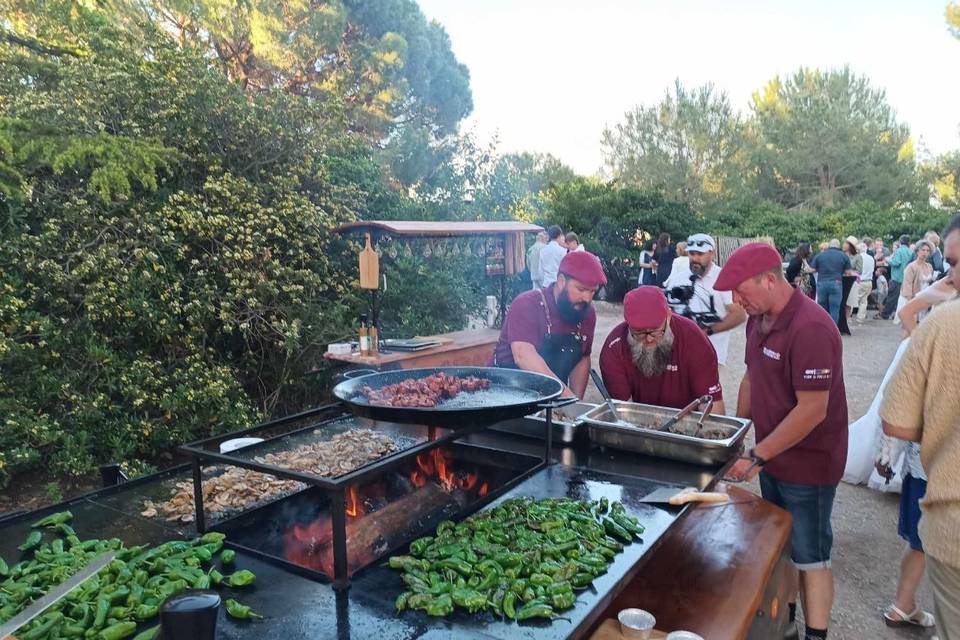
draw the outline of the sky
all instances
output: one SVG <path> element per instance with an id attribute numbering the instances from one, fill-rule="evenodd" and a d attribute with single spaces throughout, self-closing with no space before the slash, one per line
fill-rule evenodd
<path id="1" fill-rule="evenodd" d="M 746 114 L 752 94 L 774 76 L 789 74 L 803 66 L 825 69 L 847 66 L 870 79 L 873 86 L 884 90 L 900 121 L 907 124 L 915 141 L 934 154 L 960 148 L 960 84 L 956 75 L 960 58 L 960 41 L 948 33 L 944 17 L 946 0 L 569 0 L 418 0 L 427 18 L 440 22 L 450 35 L 455 56 L 469 67 L 475 109 L 462 127 L 486 141 L 496 135 L 500 151 L 550 152 L 582 174 L 595 174 L 603 164 L 600 137 L 605 126 L 615 126 L 633 106 L 657 104 L 677 77 L 689 89 L 709 82 L 727 94 L 733 106 Z"/>

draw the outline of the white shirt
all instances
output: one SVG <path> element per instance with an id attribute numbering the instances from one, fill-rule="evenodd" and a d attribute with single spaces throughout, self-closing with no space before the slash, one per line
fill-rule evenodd
<path id="1" fill-rule="evenodd" d="M 539 263 L 540 271 L 540 279 L 543 287 L 551 286 L 557 280 L 559 264 L 567 252 L 566 248 L 562 246 L 555 240 L 549 243 L 541 250 Z"/>
<path id="2" fill-rule="evenodd" d="M 727 306 L 733 303 L 732 292 L 728 291 L 715 291 L 713 287 L 721 272 L 721 268 L 713 263 L 706 275 L 696 280 L 693 297 L 689 302 L 690 309 L 695 312 L 711 312 L 710 303 L 713 299 L 713 312 L 722 320 L 727 314 Z M 725 365 L 728 352 L 730 334 L 728 330 L 708 336 L 717 354 L 718 364 Z M 678 270 L 674 268 L 664 285 L 666 289 L 676 286 L 689 286 L 692 273 L 688 265 L 687 269 Z M 674 305 L 675 311 L 679 311 L 683 308 Z"/>
<path id="3" fill-rule="evenodd" d="M 864 252 L 859 255 L 861 255 L 863 263 L 861 274 L 861 281 L 872 281 L 875 268 L 875 258 Z"/>

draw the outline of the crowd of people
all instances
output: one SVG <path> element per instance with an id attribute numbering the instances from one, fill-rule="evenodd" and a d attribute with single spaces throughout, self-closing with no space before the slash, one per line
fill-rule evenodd
<path id="1" fill-rule="evenodd" d="M 788 602 L 792 638 L 826 639 L 834 597 L 831 514 L 837 487 L 865 455 L 887 482 L 897 474 L 902 485 L 899 533 L 907 543 L 896 593 L 882 617 L 888 626 L 937 627 L 940 640 L 960 640 L 960 470 L 960 365 L 948 347 L 960 342 L 960 302 L 950 302 L 924 319 L 931 307 L 956 296 L 960 280 L 952 275 L 960 255 L 960 214 L 956 215 L 941 236 L 933 230 L 915 242 L 903 235 L 888 250 L 882 239 L 835 239 L 821 245 L 815 255 L 808 243 L 800 244 L 785 270 L 781 254 L 770 244 L 755 242 L 739 247 L 720 268 L 713 237 L 699 232 L 674 245 L 667 233 L 647 242 L 640 253 L 638 286 L 624 296 L 623 319 L 604 339 L 599 357 L 600 374 L 615 399 L 679 408 L 702 398 L 701 411 L 726 412 L 719 372 L 726 362 L 730 332 L 746 322 L 745 372 L 734 404 L 736 415 L 753 420 L 757 445 L 738 458 L 725 475 L 730 482 L 758 479 L 762 496 L 791 513 L 792 595 Z M 561 379 L 566 395 L 584 396 L 589 375 L 596 320 L 592 299 L 607 280 L 599 259 L 584 249 L 577 237 L 552 225 L 527 254 L 534 289 L 518 296 L 509 308 L 493 358 L 494 365 L 537 371 Z M 848 321 L 865 322 L 872 307 L 876 318 L 899 321 L 907 338 L 901 346 L 868 415 L 848 427 L 841 333 L 849 333 Z M 926 567 L 935 593 L 935 614 L 919 608 L 915 596 Z M 799 600 L 805 618 L 802 635 L 794 624 Z"/>
<path id="2" fill-rule="evenodd" d="M 873 318 L 900 322 L 899 311 L 924 288 L 945 275 L 944 260 L 940 235 L 935 231 L 928 231 L 922 239 L 914 241 L 907 234 L 894 241 L 892 251 L 886 247 L 882 239 L 847 237 L 842 244 L 838 238 L 822 244 L 814 256 L 810 243 L 800 243 L 786 269 L 786 276 L 789 282 L 813 298 L 830 313 L 842 334 L 850 335 L 849 321 L 855 318 L 857 323 L 866 322 L 870 308 L 877 310 Z"/>

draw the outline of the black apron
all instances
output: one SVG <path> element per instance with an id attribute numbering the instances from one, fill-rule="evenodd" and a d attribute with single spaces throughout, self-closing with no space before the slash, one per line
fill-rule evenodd
<path id="1" fill-rule="evenodd" d="M 542 288 L 539 292 L 546 319 L 547 333 L 541 343 L 537 348 L 537 352 L 543 359 L 547 365 L 562 382 L 567 383 L 570 374 L 583 357 L 583 338 L 580 332 L 580 322 L 577 326 L 577 333 L 559 334 L 552 334 L 552 324 L 548 306 Z"/>

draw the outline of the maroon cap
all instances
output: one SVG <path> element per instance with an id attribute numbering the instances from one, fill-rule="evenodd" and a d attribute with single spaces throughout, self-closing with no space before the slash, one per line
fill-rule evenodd
<path id="1" fill-rule="evenodd" d="M 630 329 L 636 331 L 656 329 L 662 326 L 671 312 L 663 292 L 657 286 L 640 286 L 627 293 L 623 300 L 624 318 Z"/>
<path id="2" fill-rule="evenodd" d="M 599 287 L 608 283 L 599 259 L 594 254 L 584 251 L 574 251 L 566 254 L 559 264 L 558 272 L 577 280 L 588 287 Z"/>
<path id="3" fill-rule="evenodd" d="M 731 291 L 748 278 L 752 277 L 764 272 L 782 268 L 781 256 L 775 248 L 769 244 L 762 242 L 754 242 L 743 245 L 734 252 L 722 267 L 721 272 L 713 286 L 714 290 L 725 291 Z"/>

